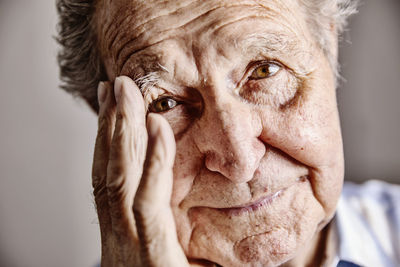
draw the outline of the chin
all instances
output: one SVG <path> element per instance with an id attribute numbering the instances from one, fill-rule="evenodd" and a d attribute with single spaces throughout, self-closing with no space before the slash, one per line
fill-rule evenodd
<path id="1" fill-rule="evenodd" d="M 191 225 L 190 240 L 185 252 L 190 258 L 207 260 L 223 266 L 278 266 L 296 257 L 313 239 L 315 235 L 319 232 L 321 223 L 326 220 L 324 209 L 315 197 L 309 181 L 307 180 L 287 188 L 276 197 L 259 205 L 257 208 L 241 211 L 229 209 L 225 210 L 202 207 L 191 210 L 189 218 Z"/>

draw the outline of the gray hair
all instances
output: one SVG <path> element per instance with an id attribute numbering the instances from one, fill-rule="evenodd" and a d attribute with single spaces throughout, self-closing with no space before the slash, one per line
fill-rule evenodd
<path id="1" fill-rule="evenodd" d="M 107 80 L 104 66 L 100 56 L 96 34 L 93 21 L 95 10 L 96 0 L 57 0 L 57 10 L 59 15 L 58 32 L 57 40 L 61 46 L 58 56 L 58 61 L 60 68 L 61 89 L 62 88 L 75 96 L 83 98 L 94 111 L 98 112 L 97 91 L 96 89 L 99 81 Z M 299 0 L 304 7 L 308 26 L 316 42 L 322 50 L 330 63 L 334 72 L 338 77 L 337 48 L 337 38 L 343 31 L 347 24 L 348 17 L 356 12 L 357 4 L 358 0 Z M 332 34 L 332 30 L 336 31 L 337 35 Z"/>

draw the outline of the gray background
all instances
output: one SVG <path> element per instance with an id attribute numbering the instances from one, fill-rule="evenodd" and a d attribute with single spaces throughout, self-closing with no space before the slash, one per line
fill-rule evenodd
<path id="1" fill-rule="evenodd" d="M 91 164 L 96 128 L 96 117 L 80 102 L 58 89 L 58 71 L 55 58 L 57 47 L 52 37 L 55 33 L 56 16 L 54 2 L 49 0 L 0 0 L 0 194 L 0 266 L 36 267 L 59 266 L 94 266 L 100 258 L 100 244 L 98 227 L 92 199 L 90 181 Z M 399 105 L 400 93 L 400 4 L 398 0 L 366 0 L 360 9 L 360 14 L 353 19 L 346 37 L 350 41 L 341 43 L 341 61 L 343 65 L 343 75 L 347 80 L 338 91 L 345 147 L 346 167 L 346 179 L 361 182 L 367 179 L 383 179 L 400 184 L 400 109 Z"/>

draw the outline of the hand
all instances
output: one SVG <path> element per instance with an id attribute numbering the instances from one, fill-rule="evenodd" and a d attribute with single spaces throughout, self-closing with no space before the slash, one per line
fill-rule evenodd
<path id="1" fill-rule="evenodd" d="M 167 121 L 161 116 L 157 114 L 149 114 L 147 118 L 147 129 L 145 124 L 146 116 L 143 98 L 138 88 L 129 77 L 120 77 L 115 80 L 113 92 L 111 82 L 99 83 L 99 126 L 94 155 L 92 178 L 95 199 L 100 226 L 102 245 L 102 266 L 189 266 L 188 261 L 178 241 L 174 219 L 170 205 L 173 179 L 172 171 L 175 154 L 175 143 L 173 133 Z"/>

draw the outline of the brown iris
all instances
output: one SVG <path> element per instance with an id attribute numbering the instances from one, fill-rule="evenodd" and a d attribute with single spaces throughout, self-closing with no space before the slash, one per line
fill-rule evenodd
<path id="1" fill-rule="evenodd" d="M 252 73 L 250 77 L 250 79 L 261 79 L 270 77 L 274 75 L 280 70 L 280 66 L 274 63 L 267 63 L 257 67 Z"/>
<path id="2" fill-rule="evenodd" d="M 161 98 L 154 101 L 151 106 L 151 111 L 159 113 L 160 112 L 164 112 L 169 110 L 175 107 L 178 103 L 173 99 L 168 97 L 163 97 L 165 98 Z"/>

